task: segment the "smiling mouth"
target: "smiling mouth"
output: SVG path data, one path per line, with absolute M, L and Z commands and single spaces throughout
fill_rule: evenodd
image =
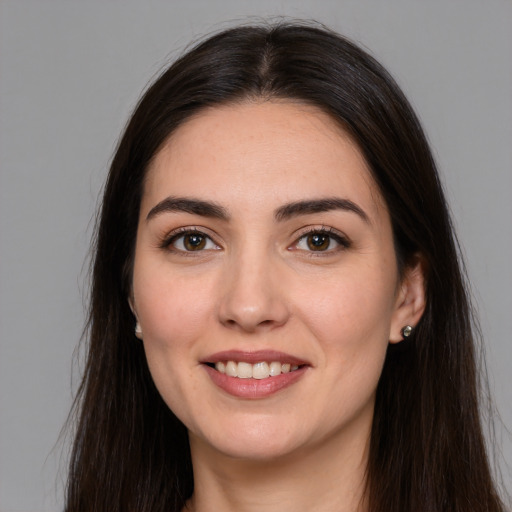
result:
M 219 361 L 215 363 L 208 363 L 208 366 L 229 377 L 233 377 L 241 379 L 257 379 L 259 380 L 277 376 L 298 370 L 302 365 L 287 363 L 282 363 L 278 361 L 273 361 L 269 362 L 263 361 L 252 364 L 248 362 L 228 360 L 226 361 Z

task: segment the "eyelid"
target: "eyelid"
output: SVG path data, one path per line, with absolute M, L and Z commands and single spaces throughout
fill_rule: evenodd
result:
M 328 255 L 348 248 L 351 246 L 351 241 L 344 233 L 332 227 L 323 225 L 313 225 L 311 226 L 306 226 L 297 231 L 294 235 L 295 241 L 287 248 L 290 250 L 295 250 L 307 253 L 312 256 Z M 212 234 L 210 229 L 199 226 L 183 226 L 173 230 L 165 235 L 159 245 L 160 248 L 184 255 L 197 255 L 202 252 L 222 249 L 221 245 L 216 239 L 216 235 Z M 316 233 L 326 235 L 335 241 L 340 247 L 323 251 L 309 251 L 297 248 L 298 243 L 308 235 Z M 198 251 L 185 251 L 172 246 L 177 239 L 188 234 L 198 234 L 205 237 L 211 241 L 216 247 L 215 249 L 205 249 Z
M 295 240 L 288 250 L 296 250 L 308 253 L 308 256 L 316 256 L 329 255 L 348 248 L 351 246 L 351 241 L 344 233 L 332 227 L 323 225 L 319 225 L 315 226 L 307 226 L 298 231 L 295 235 Z M 309 251 L 297 248 L 298 243 L 304 238 L 312 234 L 318 234 L 316 233 L 330 236 L 335 242 L 339 243 L 339 247 L 322 251 Z
M 164 236 L 160 244 L 160 248 L 173 252 L 186 255 L 197 255 L 196 252 L 199 253 L 213 250 L 211 249 L 205 249 L 198 251 L 185 251 L 177 248 L 172 245 L 176 240 L 188 234 L 197 234 L 203 236 L 211 241 L 216 247 L 215 251 L 222 248 L 211 233 L 209 229 L 198 226 L 184 226 L 173 230 Z

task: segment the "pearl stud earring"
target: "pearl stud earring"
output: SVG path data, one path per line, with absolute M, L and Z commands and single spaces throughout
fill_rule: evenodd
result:
M 410 325 L 406 325 L 401 329 L 401 333 L 404 338 L 407 338 L 411 336 L 413 329 L 414 328 Z

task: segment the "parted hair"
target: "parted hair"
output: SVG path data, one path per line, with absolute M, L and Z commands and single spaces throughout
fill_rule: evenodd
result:
M 366 478 L 369 512 L 496 512 L 504 510 L 492 478 L 481 425 L 479 375 L 472 314 L 462 263 L 435 163 L 417 116 L 391 76 L 377 61 L 353 42 L 321 26 L 298 22 L 232 27 L 214 35 L 195 46 L 165 70 L 140 99 L 120 139 L 105 186 L 93 244 L 89 316 L 86 331 L 86 359 L 83 377 L 74 405 L 74 443 L 70 462 L 65 511 L 70 512 L 180 512 L 194 487 L 187 430 L 162 400 L 151 379 L 142 344 L 134 337 L 134 319 L 128 304 L 141 196 L 147 167 L 164 142 L 184 121 L 208 107 L 251 100 L 289 99 L 318 107 L 331 116 L 357 143 L 385 200 L 391 219 L 398 265 L 400 270 L 421 256 L 426 276 L 426 310 L 410 339 L 389 348 L 377 390 Z

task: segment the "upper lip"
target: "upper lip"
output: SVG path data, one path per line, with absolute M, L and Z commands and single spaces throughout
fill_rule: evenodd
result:
M 261 362 L 272 362 L 276 361 L 283 364 L 287 363 L 300 366 L 309 364 L 307 361 L 292 355 L 283 352 L 272 350 L 244 351 L 236 350 L 227 350 L 214 353 L 205 358 L 200 362 L 205 363 L 216 363 L 222 361 L 228 361 L 245 362 L 253 364 Z

